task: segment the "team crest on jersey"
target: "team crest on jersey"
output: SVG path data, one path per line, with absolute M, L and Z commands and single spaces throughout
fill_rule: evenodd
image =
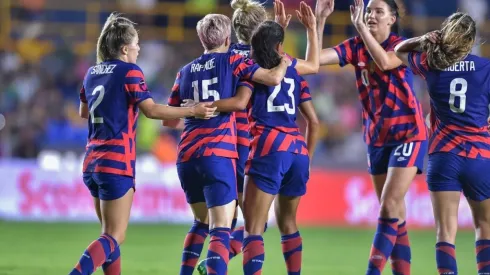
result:
M 146 91 L 148 90 L 145 80 L 141 80 L 139 83 L 139 85 L 142 91 Z

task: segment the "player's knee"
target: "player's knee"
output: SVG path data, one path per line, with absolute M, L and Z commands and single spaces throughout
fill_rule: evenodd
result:
M 485 216 L 479 217 L 475 217 L 474 221 L 475 223 L 475 230 L 476 238 L 479 239 L 490 239 L 490 217 Z
M 288 219 L 286 220 L 278 221 L 278 224 L 277 224 L 280 231 L 281 235 L 288 235 L 296 233 L 298 230 L 297 225 L 295 219 Z
M 454 224 L 450 222 L 439 222 L 437 225 L 437 242 L 443 242 L 454 243 L 455 241 L 456 236 L 457 232 L 457 224 L 458 223 Z
M 404 210 L 400 209 L 400 201 L 394 198 L 383 198 L 381 201 L 380 214 L 382 217 L 391 218 L 401 218 L 400 213 Z
M 118 230 L 114 230 L 106 229 L 102 231 L 104 232 L 102 233 L 107 234 L 113 237 L 117 242 L 120 245 L 125 241 L 126 233 L 125 231 Z

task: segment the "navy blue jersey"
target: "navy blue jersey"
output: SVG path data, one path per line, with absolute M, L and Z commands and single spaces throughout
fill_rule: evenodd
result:
M 191 99 L 197 102 L 211 102 L 222 99 L 230 98 L 235 95 L 237 85 L 241 79 L 251 79 L 259 66 L 247 60 L 242 56 L 230 52 L 228 53 L 215 53 L 205 54 L 183 67 L 178 74 L 168 102 L 170 106 L 180 106 L 183 99 Z M 178 162 L 184 162 L 197 157 L 214 155 L 231 158 L 237 158 L 236 146 L 237 142 L 234 113 L 221 113 L 217 116 L 208 120 L 185 118 L 185 126 L 179 146 Z
M 473 55 L 468 55 L 465 59 L 442 71 L 433 70 L 428 67 L 426 53 L 410 52 L 408 60 L 413 71 L 424 78 L 428 85 L 431 102 L 431 133 L 429 149 L 429 153 L 440 152 L 450 152 L 470 158 L 490 158 L 490 135 L 487 130 L 490 99 L 490 60 Z
M 134 177 L 134 171 L 136 156 L 135 148 L 137 120 L 139 111 L 137 106 L 142 101 L 151 97 L 150 93 L 147 88 L 142 70 L 136 65 L 117 60 L 111 60 L 91 67 L 86 74 L 80 94 L 80 100 L 88 105 L 90 116 L 88 120 L 89 134 L 83 168 L 83 172 L 103 172 Z
M 250 158 L 263 156 L 273 152 L 282 151 L 298 153 L 307 155 L 306 143 L 296 123 L 297 114 L 299 113 L 299 105 L 304 102 L 311 100 L 311 96 L 307 82 L 298 74 L 295 68 L 296 59 L 293 59 L 292 65 L 288 67 L 286 74 L 280 85 L 276 86 L 267 86 L 260 84 L 254 83 L 251 106 L 252 110 L 252 120 L 251 133 L 253 137 L 251 144 L 251 149 Z

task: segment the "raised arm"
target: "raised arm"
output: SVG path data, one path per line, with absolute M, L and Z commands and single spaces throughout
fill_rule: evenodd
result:
M 339 59 L 337 54 L 334 49 L 328 48 L 322 50 L 323 44 L 324 28 L 327 18 L 333 13 L 335 1 L 333 0 L 316 0 L 315 13 L 317 21 L 316 25 L 317 27 L 318 41 L 318 45 L 320 50 L 319 57 L 319 65 L 328 65 L 339 64 Z
M 317 29 L 317 20 L 310 6 L 308 6 L 303 0 L 300 4 L 300 11 L 296 10 L 297 17 L 305 27 L 307 31 L 307 41 L 306 56 L 306 60 L 298 59 L 295 67 L 300 75 L 314 74 L 318 73 L 320 63 L 319 60 L 320 50 L 318 34 Z
M 421 46 L 424 41 L 428 40 L 432 43 L 438 43 L 440 40 L 440 31 L 434 31 L 426 34 L 422 36 L 411 38 L 404 41 L 397 45 L 394 50 L 397 56 L 405 65 L 409 66 L 408 56 L 410 52 L 415 51 L 422 51 Z
M 402 61 L 398 58 L 394 52 L 387 52 L 374 37 L 370 32 L 364 20 L 364 0 L 354 0 L 354 6 L 350 5 L 351 18 L 352 22 L 356 28 L 365 45 L 374 61 L 379 68 L 384 71 L 394 69 L 402 65 Z

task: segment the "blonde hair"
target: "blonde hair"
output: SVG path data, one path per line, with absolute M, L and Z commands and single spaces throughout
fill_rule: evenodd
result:
M 120 51 L 123 46 L 131 44 L 133 39 L 138 35 L 137 31 L 134 26 L 137 25 L 127 18 L 123 17 L 120 13 L 113 12 L 107 19 L 104 25 L 100 35 L 97 42 L 97 63 L 100 63 L 109 60 L 118 58 L 120 54 Z
M 476 36 L 476 24 L 472 17 L 465 13 L 457 12 L 448 17 L 443 23 L 441 27 L 441 42 L 434 44 L 427 40 L 422 43 L 422 48 L 427 54 L 428 67 L 439 70 L 443 70 L 449 67 L 455 63 L 465 58 L 471 51 L 475 42 Z
M 231 7 L 235 10 L 232 19 L 232 23 L 233 29 L 239 41 L 244 42 L 242 43 L 250 44 L 251 39 L 254 32 L 261 23 L 267 20 L 267 12 L 262 3 L 252 0 L 231 0 Z
M 207 50 L 212 50 L 219 47 L 225 43 L 226 39 L 230 37 L 231 33 L 231 22 L 230 18 L 224 15 L 220 14 L 208 14 L 202 19 L 198 22 L 196 27 L 199 38 L 203 46 Z

